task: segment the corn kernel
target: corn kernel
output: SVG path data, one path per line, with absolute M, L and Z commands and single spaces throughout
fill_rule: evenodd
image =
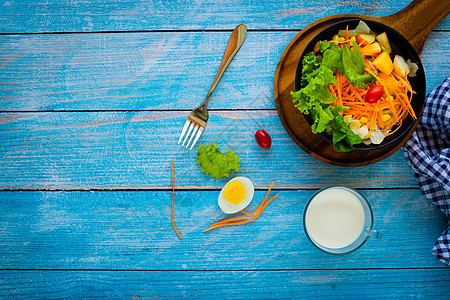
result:
M 387 120 L 391 119 L 391 116 L 388 114 L 384 114 L 382 115 L 381 116 L 381 120 L 384 122 L 389 121 Z
M 360 129 L 361 125 L 359 121 L 355 120 L 357 121 L 354 121 L 349 124 L 349 128 L 352 130 L 356 130 Z
M 345 124 L 349 125 L 352 121 L 352 117 L 351 115 L 347 115 L 343 117 L 343 120 Z
M 359 121 L 360 121 L 361 124 L 366 124 L 368 121 L 369 120 L 365 117 L 361 117 Z

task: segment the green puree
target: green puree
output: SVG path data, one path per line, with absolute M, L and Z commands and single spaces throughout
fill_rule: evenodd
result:
M 319 62 L 319 57 L 312 52 L 308 53 L 304 58 L 302 62 L 302 73 L 301 84 L 302 88 L 296 92 L 291 92 L 295 106 L 304 114 L 310 114 L 314 122 L 311 127 L 313 133 L 320 133 L 325 131 L 333 136 L 334 149 L 339 152 L 347 152 L 353 150 L 353 145 L 363 142 L 360 137 L 352 132 L 348 126 L 343 122 L 343 116 L 339 113 L 350 108 L 343 106 L 330 106 L 336 99 L 327 88 L 330 83 L 337 83 L 334 73 L 337 69 L 342 74 L 356 87 L 366 88 L 366 86 L 375 82 L 376 78 L 369 74 L 364 74 L 366 66 L 363 58 L 359 50 L 357 43 L 353 42 L 354 47 L 353 52 L 347 44 L 342 48 L 332 43 L 321 41 L 319 44 L 319 52 L 322 53 L 322 58 Z

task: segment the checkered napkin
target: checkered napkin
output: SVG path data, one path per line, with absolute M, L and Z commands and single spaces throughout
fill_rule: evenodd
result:
M 423 194 L 450 218 L 450 76 L 427 96 L 422 118 L 416 130 L 404 146 L 404 152 L 418 182 Z M 431 252 L 445 264 L 450 265 L 450 220 L 446 226 L 442 235 L 436 242 Z

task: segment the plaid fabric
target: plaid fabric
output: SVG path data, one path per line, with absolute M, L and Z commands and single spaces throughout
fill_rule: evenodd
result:
M 404 146 L 404 152 L 417 180 L 423 194 L 437 207 L 445 213 L 450 219 L 450 76 L 427 96 L 422 118 L 416 130 Z M 433 254 L 444 263 L 450 266 L 450 220 L 446 226 L 442 235 L 436 242 L 432 250 Z

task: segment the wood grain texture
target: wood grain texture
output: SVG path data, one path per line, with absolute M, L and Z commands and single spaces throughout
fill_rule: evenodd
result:
M 123 110 L 156 110 L 191 109 L 201 104 L 206 96 L 217 71 L 230 34 L 226 32 L 155 32 L 151 33 L 137 33 L 54 35 L 38 35 L 0 36 L 0 111 Z M 209 103 L 209 109 L 276 109 L 273 97 L 274 76 L 278 61 L 287 45 L 298 32 L 249 32 L 244 43 L 219 83 Z M 422 59 L 427 81 L 427 94 L 450 74 L 450 63 L 446 57 L 450 57 L 450 44 L 441 42 L 450 39 L 450 32 L 432 32 L 424 47 Z
M 250 29 L 301 29 L 310 23 L 323 17 L 335 14 L 350 13 L 377 16 L 383 16 L 395 13 L 407 6 L 412 1 L 408 0 L 390 1 L 306 1 L 302 0 L 298 1 L 289 0 L 279 1 L 244 1 L 232 2 L 223 0 L 212 3 L 201 1 L 128 1 L 95 1 L 91 0 L 83 1 L 45 1 L 12 0 L 4 1 L 0 7 L 0 32 L 74 32 L 112 31 L 157 30 L 182 30 L 227 29 L 232 30 L 237 24 L 244 23 L 248 25 Z M 436 29 L 450 29 L 450 19 L 446 18 Z
M 196 161 L 196 150 L 188 151 L 176 144 L 189 111 L 157 112 L 144 111 L 140 112 L 58 112 L 36 113 L 0 113 L 0 189 L 99 189 L 132 188 L 158 189 L 171 187 L 170 171 L 170 159 L 174 158 L 177 174 L 177 184 L 184 188 L 220 188 L 226 180 L 216 180 L 202 173 Z M 380 163 L 364 167 L 349 169 L 327 165 L 312 158 L 297 146 L 285 131 L 275 111 L 211 111 L 207 127 L 197 144 L 217 143 L 223 150 L 232 149 L 241 157 L 241 170 L 235 174 L 249 177 L 259 186 L 268 187 L 273 180 L 277 188 L 318 188 L 331 184 L 345 184 L 353 187 L 388 188 L 417 188 L 417 183 L 401 150 Z M 273 144 L 271 150 L 264 150 L 256 144 L 254 133 L 262 128 L 272 136 Z
M 444 266 L 431 253 L 431 249 L 447 222 L 446 217 L 416 190 L 360 190 L 367 198 L 373 208 L 375 228 L 384 234 L 381 240 L 369 239 L 358 251 L 339 257 L 323 253 L 310 243 L 303 230 L 302 217 L 306 202 L 313 194 L 315 190 L 275 191 L 280 194 L 264 211 L 256 221 L 240 226 L 223 227 L 203 233 L 212 223 L 225 217 L 217 203 L 218 191 L 181 191 L 177 188 L 175 198 L 175 218 L 178 229 L 184 238 L 180 240 L 173 230 L 170 217 L 171 191 L 132 191 L 10 192 L 6 191 L 0 192 L 0 247 L 0 269 L 35 269 L 140 270 L 297 270 L 384 268 L 438 268 Z M 250 213 L 255 210 L 267 191 L 257 190 L 254 199 L 247 209 Z M 449 276 L 450 269 L 446 269 Z
M 182 298 L 259 299 L 311 298 L 319 296 L 335 299 L 348 299 L 352 298 L 367 299 L 418 298 L 448 299 L 449 269 L 427 270 L 401 270 L 392 270 L 359 270 L 277 271 L 215 271 L 175 272 L 157 271 L 151 272 L 139 271 L 135 272 L 117 271 L 89 271 L 85 272 L 73 271 L 20 271 L 16 272 L 0 271 L 0 297 L 34 298 L 37 293 L 47 298 L 82 298 L 88 295 L 92 298 Z

